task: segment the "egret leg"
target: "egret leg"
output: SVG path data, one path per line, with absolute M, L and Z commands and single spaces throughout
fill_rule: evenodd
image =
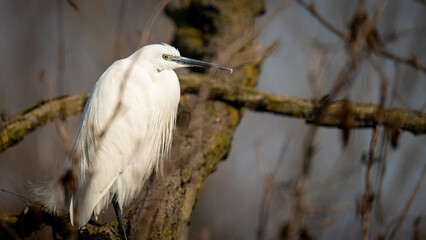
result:
M 127 236 L 126 234 L 125 227 L 123 219 L 122 209 L 121 209 L 117 199 L 117 195 L 115 194 L 112 200 L 112 202 L 116 215 L 118 223 L 118 229 L 120 233 L 122 240 L 127 240 Z

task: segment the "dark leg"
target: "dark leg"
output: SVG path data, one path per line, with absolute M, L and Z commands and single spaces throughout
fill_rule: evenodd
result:
M 118 229 L 120 233 L 122 240 L 127 240 L 127 236 L 126 234 L 124 222 L 123 220 L 122 209 L 121 209 L 117 200 L 117 195 L 115 194 L 112 200 L 112 202 L 116 215 L 118 223 Z

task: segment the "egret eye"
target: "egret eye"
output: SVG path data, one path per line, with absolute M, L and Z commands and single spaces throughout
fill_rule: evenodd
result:
M 162 57 L 164 60 L 169 60 L 169 58 L 170 56 L 166 54 L 163 54 Z

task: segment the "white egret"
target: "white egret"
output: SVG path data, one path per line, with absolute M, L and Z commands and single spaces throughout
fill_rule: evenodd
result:
M 129 204 L 139 193 L 143 185 L 154 169 L 158 169 L 160 160 L 166 155 L 170 149 L 180 95 L 180 88 L 177 76 L 173 70 L 177 68 L 194 66 L 209 67 L 217 67 L 232 72 L 231 68 L 189 58 L 181 57 L 179 51 L 173 47 L 166 44 L 155 44 L 145 46 L 127 58 L 115 62 L 104 72 L 95 85 L 84 109 L 77 134 L 73 144 L 73 152 L 66 160 L 62 171 L 62 175 L 73 172 L 72 179 L 74 186 L 68 189 L 58 182 L 36 188 L 34 193 L 48 211 L 55 214 L 59 214 L 69 209 L 70 221 L 74 226 L 79 227 L 85 226 L 93 214 L 97 217 L 104 208 L 112 201 L 119 225 L 119 230 L 123 238 L 127 240 L 122 215 L 123 206 Z

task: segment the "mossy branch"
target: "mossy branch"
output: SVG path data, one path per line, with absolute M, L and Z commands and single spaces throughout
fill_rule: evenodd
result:
M 279 95 L 245 86 L 235 86 L 223 84 L 215 82 L 209 82 L 208 79 L 204 79 L 205 84 L 209 87 L 210 91 L 209 98 L 226 102 L 231 105 L 243 106 L 252 110 L 257 111 L 269 112 L 296 118 L 305 119 L 307 123 L 314 123 L 321 126 L 344 128 L 370 128 L 378 125 L 378 117 L 377 113 L 379 109 L 379 105 L 369 104 L 352 103 L 345 99 L 340 101 L 332 102 L 327 102 L 327 98 L 321 99 L 302 99 L 294 97 Z M 386 128 L 399 129 L 412 132 L 414 134 L 426 134 L 426 114 L 416 110 L 396 108 L 383 108 L 382 123 Z M 193 92 L 195 93 L 201 84 L 202 76 L 186 76 L 181 78 L 181 84 L 186 93 Z M 326 105 L 320 119 L 316 121 L 315 116 L 316 108 L 322 107 L 322 105 Z M 346 118 L 348 113 L 350 113 L 350 122 Z
M 301 99 L 293 97 L 278 95 L 248 87 L 242 86 L 235 86 L 217 83 L 208 80 L 208 76 L 197 74 L 189 74 L 180 77 L 182 93 L 196 93 L 203 83 L 210 89 L 209 98 L 223 101 L 231 105 L 238 106 L 243 106 L 256 111 L 270 112 L 291 117 L 304 119 L 310 124 L 314 119 L 314 108 L 322 101 L 318 100 Z M 83 111 L 84 105 L 88 98 L 88 94 L 81 95 L 73 95 L 61 96 L 51 100 L 45 100 L 15 115 L 5 122 L 0 128 L 0 152 L 4 151 L 8 148 L 18 143 L 27 135 L 49 122 L 54 120 L 56 110 L 61 118 L 65 118 L 71 115 L 78 115 Z M 352 112 L 353 120 L 349 126 L 342 126 L 342 110 L 344 101 L 338 101 L 329 103 L 321 118 L 317 124 L 331 127 L 366 128 L 375 126 L 378 122 L 377 115 L 378 106 L 371 104 L 364 104 L 350 103 L 349 106 Z M 426 114 L 415 110 L 395 108 L 384 108 L 383 126 L 388 127 L 397 128 L 411 132 L 415 134 L 426 134 Z
M 70 95 L 60 96 L 50 100 L 44 100 L 10 118 L 4 123 L 0 123 L 0 153 L 20 142 L 27 135 L 41 127 L 47 123 L 53 121 L 58 115 L 61 119 L 65 119 L 67 116 L 74 115 L 78 115 L 82 113 L 85 104 L 90 94 L 86 93 L 81 95 Z

